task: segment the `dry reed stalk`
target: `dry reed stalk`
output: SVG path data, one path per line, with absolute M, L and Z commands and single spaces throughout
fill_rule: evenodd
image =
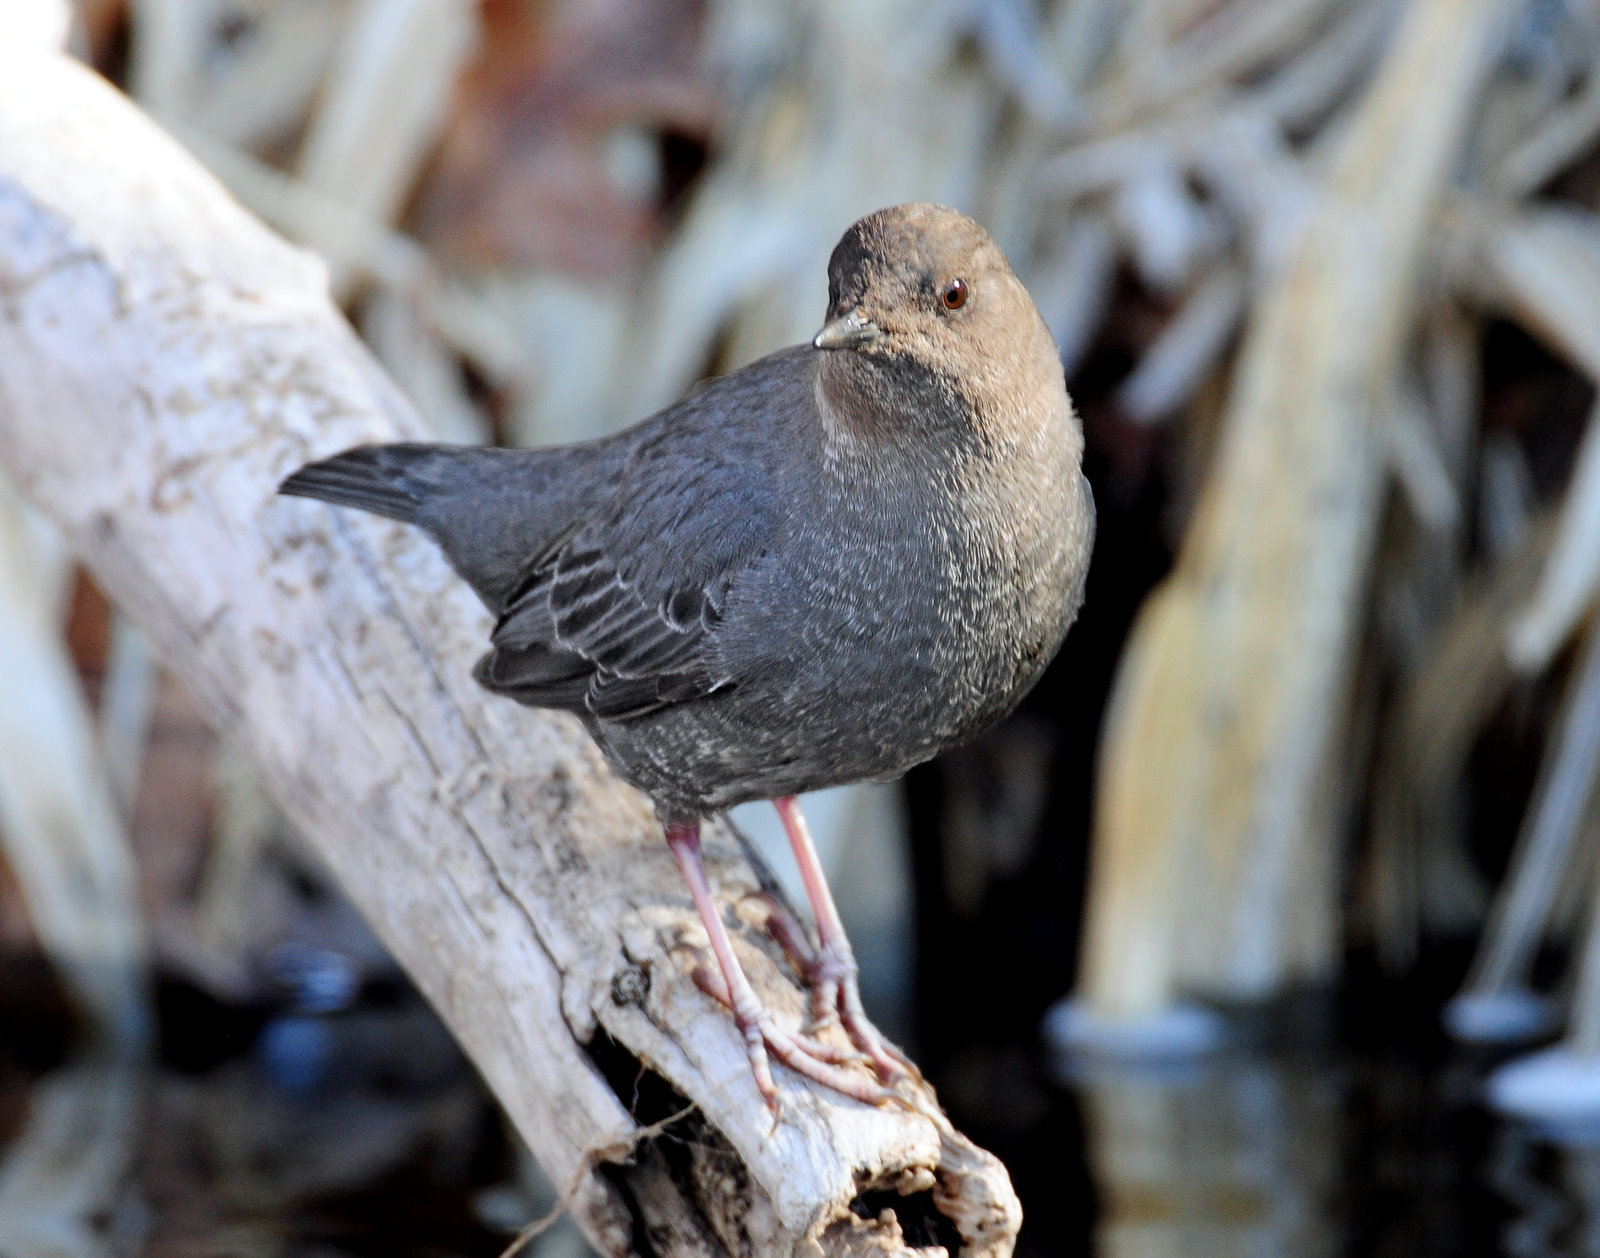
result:
M 1460 786 L 1474 741 L 1515 678 L 1505 650 L 1506 627 L 1530 592 L 1554 531 L 1548 519 L 1532 526 L 1522 545 L 1453 594 L 1457 603 L 1423 644 L 1388 718 L 1375 768 L 1370 862 L 1364 876 L 1371 930 L 1383 959 L 1398 972 L 1414 959 L 1422 927 L 1471 928 L 1482 919 L 1485 894 L 1456 835 Z
M 1411 7 L 1374 81 L 1339 136 L 1304 234 L 1254 310 L 1238 366 L 1224 439 L 1175 573 L 1147 604 L 1123 661 L 1104 746 L 1081 992 L 1092 1010 L 1134 1016 L 1164 1007 L 1181 985 L 1233 998 L 1262 995 L 1295 976 L 1325 976 L 1334 965 L 1337 818 L 1327 816 L 1358 616 L 1384 482 L 1380 419 L 1393 390 L 1422 242 L 1460 143 L 1504 6 L 1491 0 L 1426 0 Z
M 50 575 L 40 569 L 20 503 L 7 483 L 0 483 L 0 655 L 6 670 L 5 704 L 0 707 L 0 845 L 24 892 L 36 934 L 96 1036 L 102 1042 L 132 1051 L 142 1046 L 150 1030 L 145 988 L 147 951 L 131 851 L 103 772 L 92 721 L 75 671 L 62 642 Z
M 1600 479 L 1600 406 L 1592 413 L 1561 510 L 1557 533 L 1536 589 L 1508 633 L 1508 650 L 1515 665 L 1527 671 L 1544 666 L 1600 595 Z
M 1148 423 L 1166 418 L 1185 405 L 1222 358 L 1247 306 L 1247 280 L 1238 267 L 1224 262 L 1199 280 L 1179 311 L 1150 346 L 1139 365 L 1118 389 L 1118 403 L 1130 418 Z
M 1592 631 L 1583 650 L 1544 770 L 1513 852 L 1511 865 L 1496 898 L 1460 999 L 1484 1007 L 1525 990 L 1530 981 L 1533 962 L 1556 902 L 1562 880 L 1571 876 L 1577 838 L 1582 830 L 1588 801 L 1600 780 L 1600 631 Z M 1572 1032 L 1590 1053 L 1600 1053 L 1600 963 L 1599 954 L 1581 963 Z M 1600 948 L 1600 941 L 1593 941 L 1584 956 Z
M 139 787 L 153 709 L 157 668 L 149 648 L 139 631 L 120 615 L 113 615 L 109 650 L 100 705 L 99 735 L 108 786 L 124 820 L 132 817 Z
M 1489 1103 L 1501 1110 L 1557 1126 L 1573 1121 L 1586 1126 L 1600 1116 L 1600 880 L 1592 863 L 1587 872 L 1589 905 L 1586 920 L 1575 950 L 1572 1001 L 1563 1038 L 1555 1046 L 1514 1059 L 1494 1071 L 1487 1082 Z M 1579 693 L 1574 696 L 1574 710 L 1581 704 L 1589 709 L 1586 713 L 1572 712 L 1572 725 L 1591 729 L 1574 731 L 1579 742 L 1600 720 L 1600 687 L 1593 679 L 1600 671 L 1600 630 L 1591 631 Z M 1598 791 L 1591 795 L 1591 814 L 1584 833 L 1591 840 L 1595 834 Z M 1537 1024 L 1530 1029 L 1536 1035 L 1548 1028 Z
M 1564 1046 L 1576 1057 L 1588 1063 L 1592 1070 L 1600 1075 L 1600 878 L 1591 882 L 1592 905 L 1584 936 L 1576 970 L 1573 1005 L 1568 1017 Z M 1585 697 L 1588 702 L 1600 710 L 1600 688 Z
M 298 155 L 298 180 L 336 201 L 355 218 L 391 224 L 445 122 L 453 86 L 478 37 L 477 7 L 466 0 L 358 0 Z M 322 242 L 334 296 L 347 295 L 354 277 L 339 239 Z

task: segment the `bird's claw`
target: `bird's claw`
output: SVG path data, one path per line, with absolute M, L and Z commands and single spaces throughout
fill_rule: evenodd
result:
M 807 1054 L 831 1065 L 868 1064 L 871 1059 L 866 1053 L 826 1042 L 815 1037 L 813 1027 L 804 1031 L 791 1033 L 780 1032 Z M 691 972 L 693 980 L 702 991 L 716 1000 L 737 1018 L 739 1012 L 730 996 L 721 975 L 704 964 L 697 964 Z M 762 1015 L 768 1024 L 772 1020 L 764 1009 Z
M 921 1077 L 909 1059 L 880 1033 L 867 1016 L 861 1000 L 856 965 L 826 948 L 816 949 L 792 914 L 774 898 L 766 895 L 768 934 L 777 942 L 800 973 L 811 993 L 811 1015 L 805 1032 L 813 1038 L 836 1025 L 842 1026 L 855 1048 L 871 1063 L 882 1082 L 891 1085 L 906 1077 Z
M 771 1071 L 769 1054 L 796 1073 L 834 1091 L 868 1104 L 880 1105 L 894 1097 L 888 1090 L 843 1070 L 842 1066 L 869 1063 L 868 1055 L 821 1042 L 804 1033 L 788 1033 L 777 1026 L 769 1011 L 762 1007 L 741 1009 L 731 1001 L 722 977 L 704 965 L 696 965 L 691 975 L 699 988 L 730 1010 L 743 1040 L 757 1087 L 774 1119 L 774 1132 L 780 1116 L 780 1099 Z

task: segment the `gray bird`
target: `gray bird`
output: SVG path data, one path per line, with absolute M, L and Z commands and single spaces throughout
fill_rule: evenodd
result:
M 701 984 L 733 1011 L 762 1097 L 778 1108 L 767 1050 L 801 1074 L 866 1102 L 886 1099 L 886 1089 L 847 1068 L 860 1057 L 818 1038 L 819 1026 L 838 1022 L 887 1084 L 909 1067 L 864 1015 L 854 960 L 794 796 L 840 783 L 889 779 L 974 735 L 1007 714 L 1043 673 L 1077 614 L 1092 546 L 1095 508 L 1081 468 L 1082 439 L 1051 333 L 998 246 L 976 222 L 947 207 L 910 203 L 878 211 L 849 227 L 830 258 L 828 319 L 810 344 L 790 347 L 706 384 L 626 432 L 558 449 L 508 450 L 405 443 L 360 447 L 295 472 L 280 491 L 373 512 L 425 528 L 497 619 L 490 650 L 474 669 L 482 686 L 525 704 L 577 713 L 618 774 L 650 796 L 698 907 L 721 971 Z M 814 998 L 811 1028 L 786 1032 L 758 1001 L 734 954 L 699 857 L 701 819 L 752 799 L 774 800 L 787 830 L 819 927 L 814 952 L 791 922 L 780 933 L 802 963 Z

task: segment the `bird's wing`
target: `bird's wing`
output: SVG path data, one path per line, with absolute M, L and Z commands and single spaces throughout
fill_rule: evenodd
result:
M 738 574 L 763 553 L 771 527 L 771 487 L 756 451 L 686 439 L 689 434 L 668 429 L 658 441 L 642 444 L 616 480 L 616 489 L 531 562 L 507 601 L 493 636 L 494 649 L 478 665 L 476 676 L 485 687 L 533 706 L 563 708 L 616 722 L 720 690 L 738 681 L 722 668 L 713 647 L 726 593 Z

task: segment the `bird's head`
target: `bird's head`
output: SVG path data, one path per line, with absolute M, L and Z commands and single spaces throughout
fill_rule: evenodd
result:
M 1001 395 L 1026 381 L 1041 381 L 1064 395 L 1054 343 L 1032 299 L 1011 268 L 1002 250 L 980 225 L 962 213 L 938 204 L 910 203 L 882 209 L 859 220 L 846 231 L 829 260 L 829 305 L 826 322 L 811 342 L 817 349 L 864 367 L 914 366 L 930 372 L 981 410 L 1001 405 Z

